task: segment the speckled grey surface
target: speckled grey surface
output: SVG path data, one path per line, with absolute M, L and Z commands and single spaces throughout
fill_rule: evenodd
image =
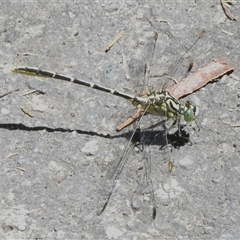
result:
M 22 4 L 18 1 L 0 2 L 1 94 L 17 87 L 21 89 L 1 98 L 0 131 L 0 159 L 1 163 L 0 180 L 0 233 L 1 239 L 240 239 L 240 180 L 240 159 L 239 128 L 223 123 L 239 123 L 240 34 L 239 21 L 234 22 L 227 19 L 222 10 L 219 1 L 152 1 L 142 1 L 66 1 L 29 1 Z M 97 217 L 98 201 L 99 195 L 104 184 L 104 177 L 123 154 L 128 135 L 132 132 L 133 126 L 120 133 L 115 133 L 115 127 L 136 110 L 125 100 L 90 89 L 52 79 L 33 78 L 12 73 L 11 68 L 18 66 L 28 66 L 39 67 L 94 82 L 124 91 L 136 90 L 133 79 L 142 80 L 143 75 L 140 71 L 147 38 L 152 32 L 157 31 L 159 36 L 154 60 L 156 72 L 168 71 L 194 41 L 203 28 L 207 33 L 191 52 L 191 56 L 182 61 L 176 73 L 178 80 L 184 75 L 190 57 L 195 63 L 193 71 L 216 59 L 224 57 L 235 67 L 234 75 L 224 77 L 216 83 L 210 84 L 190 96 L 200 108 L 198 122 L 201 127 L 199 132 L 194 122 L 185 128 L 190 134 L 192 146 L 187 144 L 179 149 L 172 149 L 170 157 L 175 166 L 170 174 L 166 168 L 169 160 L 157 144 L 145 147 L 143 152 L 134 150 L 121 174 L 107 208 L 101 215 Z M 148 190 L 142 190 L 146 184 L 144 162 L 145 157 L 151 160 L 153 186 L 157 211 L 156 220 L 151 220 L 151 204 L 149 200 Z M 124 30 L 124 35 L 107 54 L 105 48 L 114 38 L 120 30 Z M 239 19 L 240 7 L 238 2 L 230 8 Z M 23 95 L 36 87 L 46 94 Z M 155 122 L 156 118 L 147 116 L 142 119 L 142 124 Z M 21 107 L 35 116 L 30 117 L 22 112 Z M 158 22 L 154 19 L 164 19 L 168 22 Z M 103 137 L 109 135 L 113 138 Z

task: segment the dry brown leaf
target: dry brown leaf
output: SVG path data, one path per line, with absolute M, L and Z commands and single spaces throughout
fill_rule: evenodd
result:
M 196 91 L 204 86 L 208 83 L 222 76 L 227 73 L 231 72 L 234 68 L 232 66 L 228 65 L 227 64 L 226 60 L 222 59 L 218 59 L 220 60 L 215 60 L 206 66 L 202 68 L 198 69 L 198 71 L 189 75 L 188 76 L 188 77 L 180 81 L 176 84 L 168 88 L 167 91 L 172 95 L 178 99 L 190 94 L 195 91 Z
M 122 124 L 118 125 L 116 131 L 120 131 L 130 125 L 134 122 L 144 114 L 144 110 L 140 108 L 139 108 L 135 114 L 130 117 L 125 121 Z

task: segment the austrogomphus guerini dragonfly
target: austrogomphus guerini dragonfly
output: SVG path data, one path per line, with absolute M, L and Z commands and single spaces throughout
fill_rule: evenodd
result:
M 140 96 L 129 94 L 113 89 L 108 88 L 97 84 L 88 82 L 84 80 L 79 79 L 70 77 L 54 72 L 32 67 L 19 67 L 12 69 L 13 72 L 25 74 L 33 76 L 47 77 L 61 80 L 70 82 L 95 89 L 101 91 L 112 94 L 119 97 L 123 98 L 131 102 L 131 104 L 141 111 L 141 115 L 144 115 L 146 113 L 157 115 L 165 116 L 165 121 L 168 119 L 173 119 L 173 126 L 177 125 L 179 133 L 181 132 L 180 127 L 180 121 L 182 117 L 187 122 L 194 121 L 196 117 L 196 108 L 195 104 L 190 101 L 186 101 L 184 104 L 182 103 L 168 92 L 165 88 L 161 88 L 157 91 L 153 91 L 150 87 Z M 125 149 L 125 151 L 122 157 L 119 161 L 111 176 L 111 185 L 106 193 L 104 198 L 98 211 L 98 215 L 102 213 L 106 207 L 110 198 L 114 188 L 117 180 L 124 166 L 129 151 Z M 155 47 L 158 35 L 159 34 L 155 33 L 151 40 L 155 42 L 151 49 L 151 53 L 149 53 L 150 58 L 148 62 L 145 66 L 145 81 L 149 81 L 150 77 L 151 64 L 155 49 Z M 131 137 L 129 142 L 127 144 L 126 149 L 128 148 L 133 137 L 136 131 L 137 127 L 136 127 Z M 153 218 L 155 217 L 157 208 L 153 207 Z M 118 131 L 122 129 L 117 128 Z

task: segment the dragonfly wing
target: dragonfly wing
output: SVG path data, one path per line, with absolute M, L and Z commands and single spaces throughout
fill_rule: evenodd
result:
M 146 45 L 141 53 L 137 52 L 135 54 L 131 59 L 128 65 L 129 69 L 129 72 L 131 80 L 131 84 L 133 88 L 137 93 L 138 94 L 144 90 L 146 90 L 147 87 L 151 85 L 150 80 L 150 76 L 153 62 L 155 47 L 156 49 L 157 33 L 153 32 L 151 32 L 150 37 L 148 35 L 146 38 Z
M 134 135 L 134 131 L 130 139 L 126 144 L 124 152 L 122 156 L 117 163 L 111 170 L 107 175 L 100 193 L 98 201 L 97 214 L 98 215 L 99 215 L 104 211 L 108 204 L 114 191 L 116 185 L 120 175 L 129 158 L 130 158 L 133 151 L 134 145 L 131 141 Z

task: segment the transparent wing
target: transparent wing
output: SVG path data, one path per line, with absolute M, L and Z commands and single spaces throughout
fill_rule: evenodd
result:
M 147 86 L 148 90 L 152 90 L 153 87 L 151 83 L 151 76 L 153 63 L 154 55 L 156 47 L 156 43 L 158 38 L 158 35 L 156 31 L 153 36 L 148 39 L 147 46 L 148 51 L 147 52 L 145 67 L 144 75 L 145 82 L 145 86 Z
M 186 49 L 186 50 L 177 61 L 178 62 L 173 63 L 172 67 L 170 67 L 170 70 L 166 76 L 164 76 L 163 90 L 164 89 L 166 89 L 171 86 L 177 83 L 178 81 L 185 78 L 190 72 L 194 64 L 194 62 L 192 58 L 187 60 L 188 61 L 187 66 L 188 64 L 188 68 L 186 70 L 184 75 L 180 76 L 180 79 L 177 79 L 177 78 L 176 74 L 180 65 L 181 64 L 182 64 L 185 58 L 186 57 L 190 54 L 191 56 L 191 52 L 198 42 L 204 35 L 205 31 L 203 30 L 199 33 L 198 37 L 188 49 Z
M 170 67 L 168 72 L 162 72 L 160 69 L 160 73 L 157 72 L 152 75 L 150 73 L 150 78 L 154 79 L 155 85 L 157 82 L 157 87 L 159 88 L 155 90 L 164 90 L 173 85 L 174 85 L 180 80 L 184 79 L 190 72 L 194 64 L 191 54 L 192 51 L 196 45 L 203 36 L 204 34 L 204 30 L 202 30 L 199 35 L 197 39 L 193 42 L 180 57 L 178 60 L 173 62 Z M 180 65 L 188 66 L 187 67 L 185 71 L 184 70 L 185 73 L 178 74 Z
M 125 165 L 133 152 L 133 147 L 134 149 L 135 145 L 132 141 L 134 137 L 134 135 L 137 129 L 137 126 L 136 126 L 131 136 L 124 149 L 124 152 L 122 156 L 114 167 L 108 175 L 106 179 L 105 180 L 104 185 L 99 196 L 98 203 L 97 215 L 99 215 L 104 211 L 108 204 L 120 175 Z
M 154 188 L 152 178 L 151 154 L 149 154 L 149 146 L 156 140 L 156 136 L 159 135 L 159 130 L 157 133 L 152 131 L 145 132 L 135 128 L 131 138 L 126 145 L 124 153 L 110 173 L 108 177 L 104 180 L 104 185 L 99 196 L 98 203 L 97 215 L 100 215 L 106 208 L 109 202 L 115 189 L 116 185 L 124 167 L 129 167 L 128 161 L 141 162 L 144 166 L 143 170 L 137 168 L 137 164 L 133 164 L 134 172 L 138 172 L 137 175 L 137 179 L 133 180 L 138 184 L 133 188 L 131 184 L 132 192 L 129 193 L 131 201 L 131 205 L 132 211 L 139 217 L 137 218 L 143 222 L 148 222 L 156 217 L 156 205 L 154 195 Z M 136 154 L 135 147 L 138 147 L 139 151 L 139 154 Z M 130 181 L 123 179 L 130 185 Z
M 146 38 L 146 45 L 141 53 L 137 52 L 132 56 L 130 61 L 128 65 L 129 69 L 129 73 L 131 81 L 131 84 L 134 89 L 134 91 L 138 94 L 142 91 L 147 89 L 148 87 L 152 87 L 150 80 L 150 78 L 153 62 L 155 49 L 158 36 L 159 35 L 155 32 L 151 32 L 151 36 Z

